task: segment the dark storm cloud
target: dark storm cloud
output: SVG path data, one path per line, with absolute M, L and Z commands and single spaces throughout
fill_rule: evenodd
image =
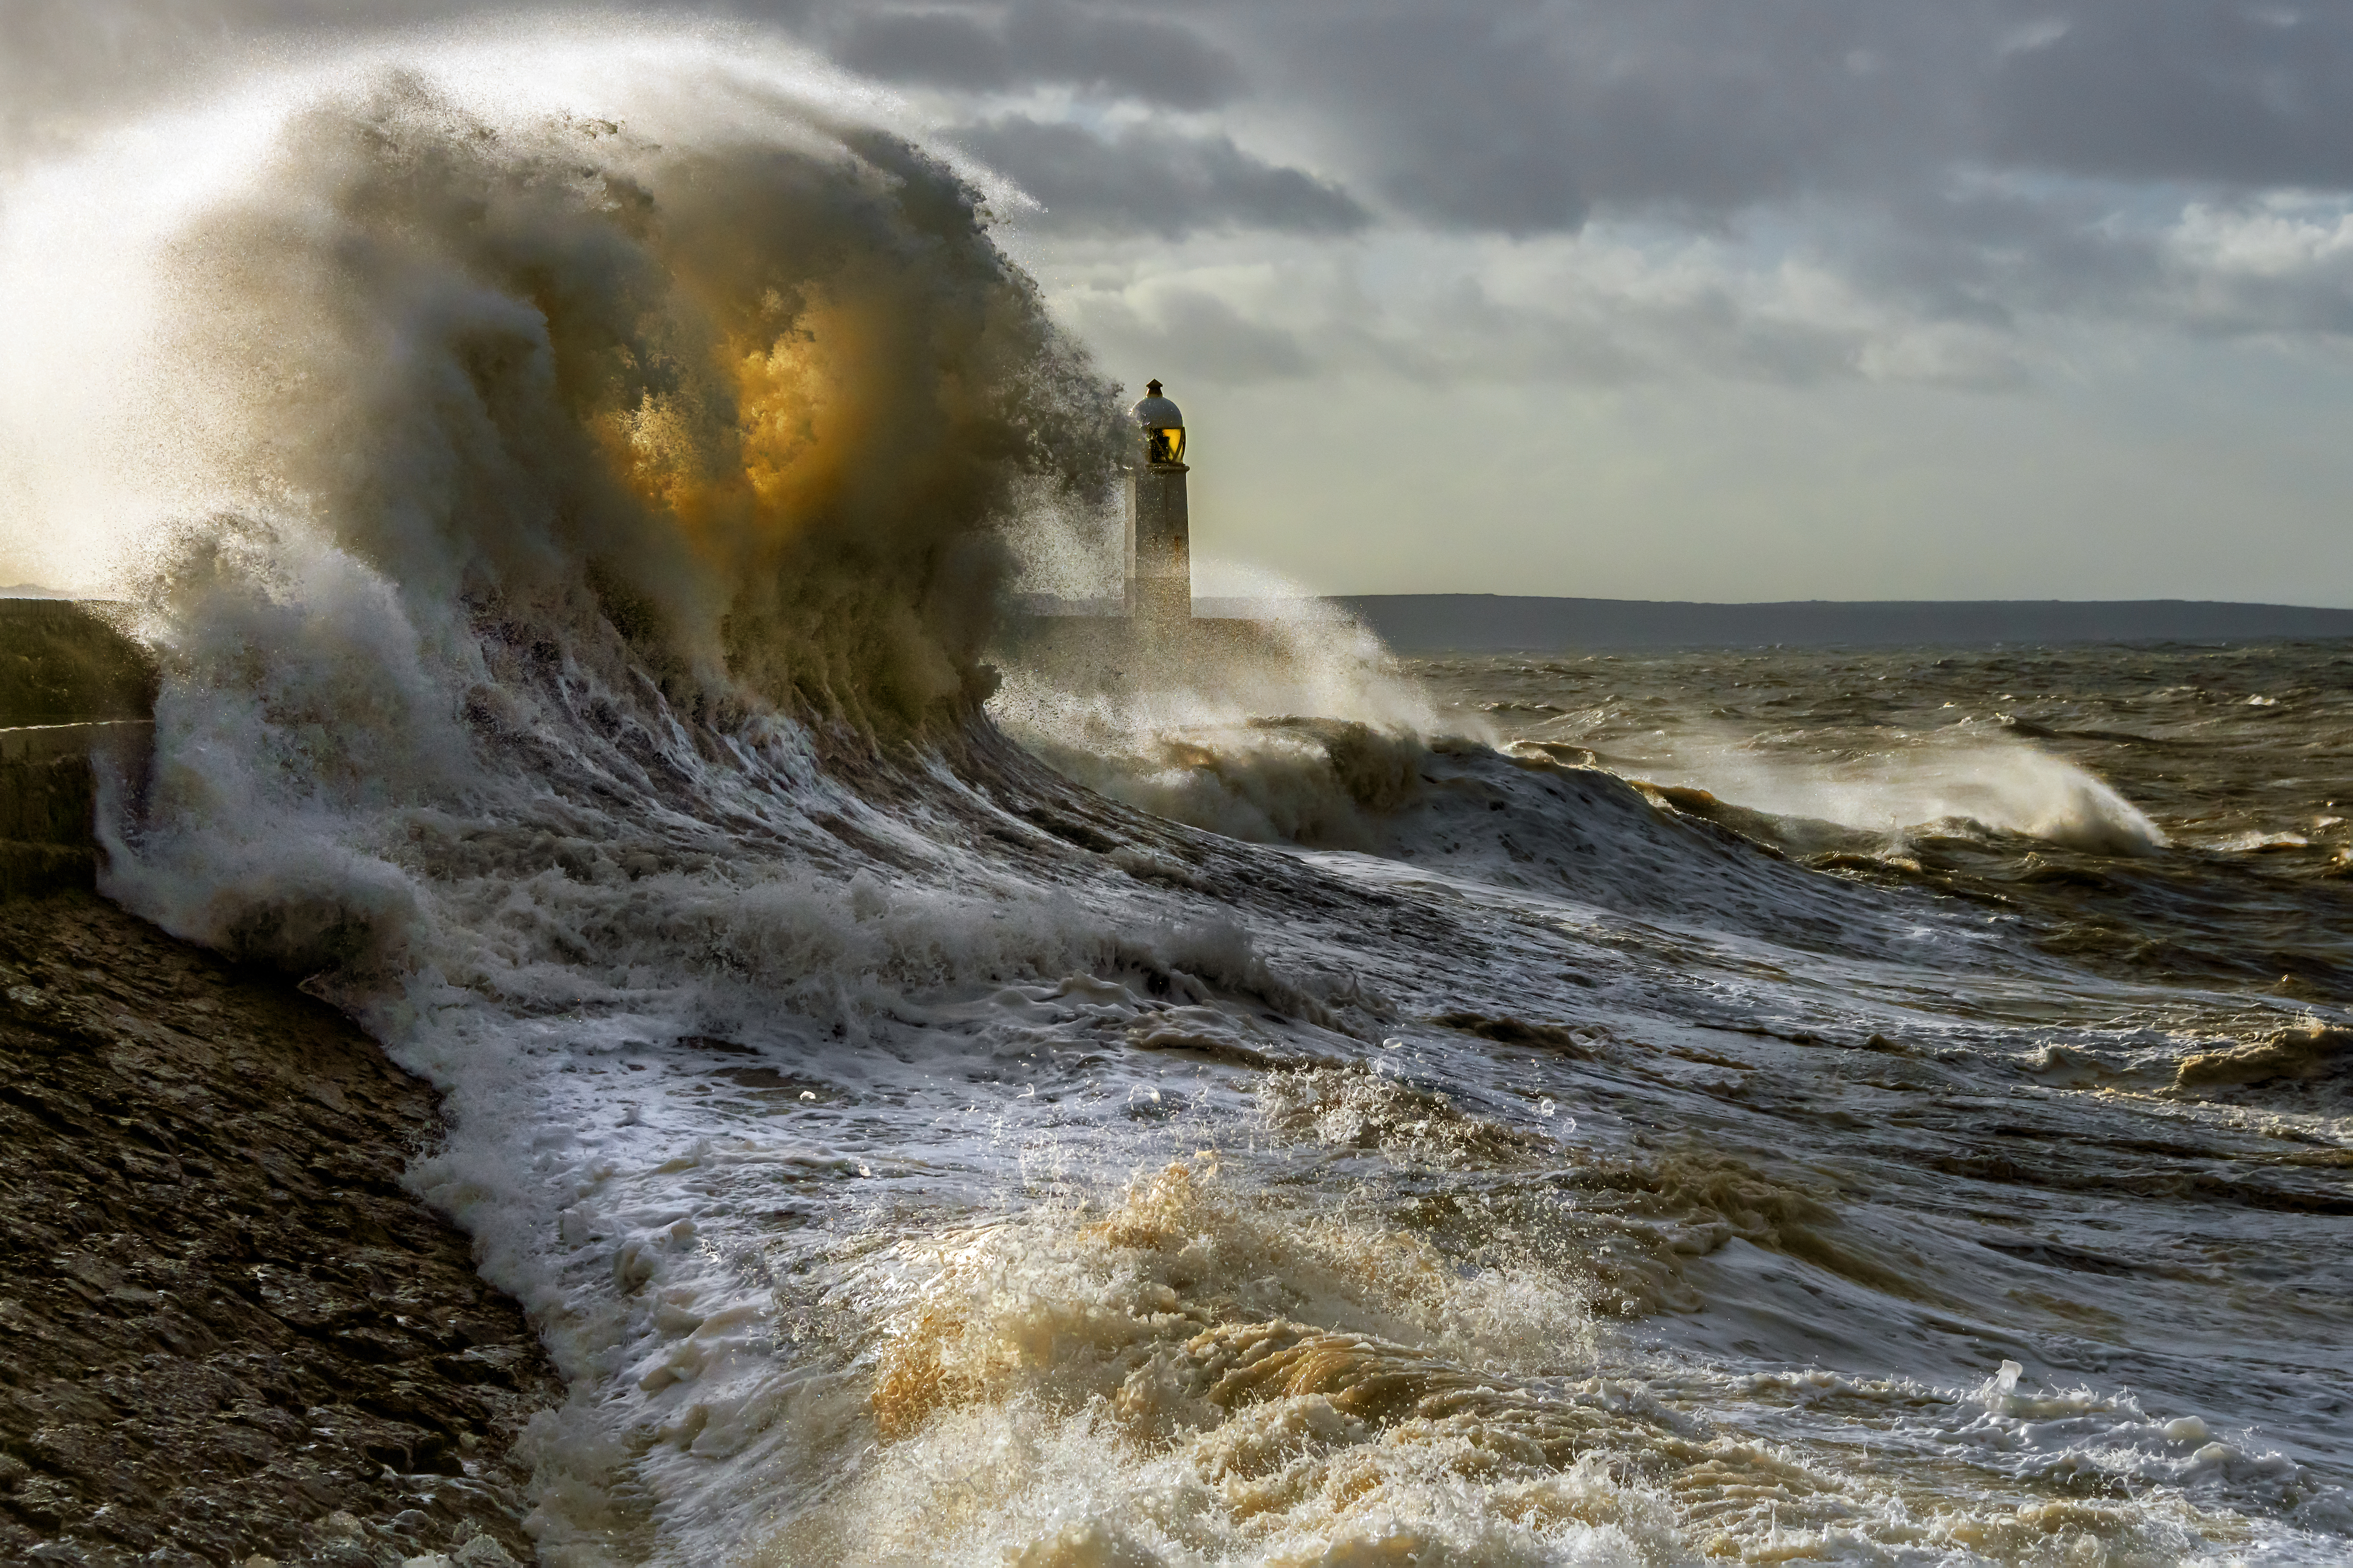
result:
M 1957 167 L 2015 168 L 2091 179 L 2353 186 L 2353 6 L 2300 10 L 2162 0 L 2105 0 L 2052 5 L 1989 0 L 1905 4 L 1781 0 L 1731 5 L 1699 0 L 1538 5 L 1514 0 L 1440 0 L 1440 4 L 1338 9 L 1314 3 L 1220 16 L 1220 24 L 1252 30 L 1281 62 L 1266 72 L 1328 120 L 1334 151 L 1399 207 L 1430 223 L 1523 233 L 1574 226 L 1599 206 L 1673 208 L 1702 216 L 1808 194 L 1877 195 L 1936 181 Z
M 1937 51 L 1957 30 L 1934 5 L 1890 8 L 1852 0 L 1791 0 L 1732 7 L 1709 0 L 1617 0 L 1606 5 L 1517 0 L 1310 0 L 1136 7 L 1108 4 L 950 5 L 889 10 L 819 1 L 807 26 L 844 64 L 891 81 L 988 93 L 1060 86 L 1185 110 L 1219 105 L 1294 122 L 1330 164 L 1406 216 L 1443 226 L 1524 233 L 1576 227 L 1598 203 L 1662 203 L 1714 211 L 1856 175 L 1952 142 L 1966 94 L 1924 90 L 1894 66 Z M 1978 52 L 1991 58 L 1999 19 L 1978 26 Z
M 1363 226 L 1370 216 L 1345 192 L 1294 169 L 1278 166 L 1247 154 L 1226 136 L 1191 137 L 1148 126 L 1101 137 L 1079 126 L 1007 115 L 953 133 L 955 140 L 1017 181 L 1047 208 L 1036 226 L 1071 231 L 1128 231 L 1176 237 L 1200 229 L 1243 227 L 1316 233 L 1342 233 Z
M 2037 313 L 2167 317 L 2219 331 L 2337 331 L 2353 320 L 2353 277 L 2328 247 L 2282 237 L 2259 267 L 2232 241 L 2184 251 L 2178 230 L 2191 206 L 2256 222 L 2271 191 L 2353 189 L 2353 6 L 2246 0 L 652 0 L 631 7 L 772 26 L 865 75 L 911 89 L 964 131 L 960 139 L 1043 201 L 1042 232 L 1172 237 L 1208 230 L 1331 234 L 1380 226 L 1540 242 L 1603 219 L 1789 253 L 1910 315 L 2000 332 Z M 505 7 L 409 0 L 0 0 L 0 130 L 16 157 L 221 54 Z
M 982 6 L 877 13 L 854 5 L 821 14 L 845 62 L 897 80 L 1000 90 L 1060 83 L 1186 108 L 1227 101 L 1293 121 L 1318 142 L 1330 170 L 1420 223 L 1519 234 L 1573 229 L 1598 209 L 1652 209 L 1700 218 L 1805 195 L 1880 195 L 1969 167 L 2024 169 L 2082 178 L 2345 188 L 2353 176 L 2353 7 L 2215 4 L 2211 0 L 1293 0 L 1240 5 L 1207 1 L 1179 8 Z
M 2040 47 L 2014 51 L 1993 76 L 1987 102 L 1988 155 L 2007 162 L 2115 178 L 2210 181 L 2242 185 L 2353 186 L 2353 12 L 2341 5 L 2320 8 L 2185 4 L 2180 0 L 2144 0 L 2138 4 L 2069 11 L 2064 30 Z
M 1182 109 L 1207 108 L 1228 100 L 1241 86 L 1241 73 L 1232 58 L 1186 28 L 1144 15 L 1047 0 L 1025 0 L 999 12 L 857 8 L 837 14 L 828 27 L 835 58 L 849 67 L 882 79 L 984 91 L 1054 83 Z
M 1420 224 L 1518 234 L 1573 229 L 1598 210 L 1651 209 L 1700 222 L 1793 196 L 1914 194 L 1957 168 L 2018 169 L 2084 178 L 2264 187 L 2353 185 L 2353 6 L 2197 0 L 958 0 L 883 5 L 868 0 L 654 0 L 653 10 L 771 23 L 877 79 L 955 94 L 1008 95 L 1046 89 L 1184 112 L 1219 109 L 1254 123 L 1284 125 L 1287 146 L 1314 147 L 1319 174 L 1298 193 L 1313 207 L 1335 180 Z M 0 87 L 37 102 L 117 91 L 229 41 L 332 33 L 518 8 L 429 0 L 7 0 L 0 5 Z
M 1293 93 L 1329 118 L 1331 153 L 1409 216 L 1441 226 L 1525 234 L 1577 227 L 1599 204 L 1719 212 L 1808 190 L 1864 182 L 1899 159 L 1951 140 L 1949 92 L 1912 93 L 1887 79 L 1891 28 L 1874 15 L 1824 6 L 1693 5 L 1686 0 L 1651 0 L 1643 5 L 1538 6 L 1493 0 L 1343 13 L 1303 6 L 1265 26 Z

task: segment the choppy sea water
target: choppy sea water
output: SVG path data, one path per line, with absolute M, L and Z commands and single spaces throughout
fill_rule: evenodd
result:
M 2353 904 L 2346 815 L 2353 648 L 2316 646 L 1792 651 L 1418 659 L 1437 732 L 1482 735 L 1421 758 L 1411 799 L 1346 826 L 1360 847 L 1297 858 L 1475 940 L 1476 956 L 1368 927 L 1360 949 L 1384 996 L 1411 996 L 1363 1078 L 1261 1079 L 1260 1120 L 1329 1152 L 1314 1184 L 1344 1181 L 1352 1208 L 1448 1259 L 1461 1289 L 1515 1303 L 1571 1279 L 1586 1361 L 1564 1365 L 1560 1320 L 1508 1350 L 1424 1331 L 1400 1341 L 1512 1405 L 1447 1428 L 1484 1459 L 1489 1422 L 1624 1423 L 1560 1447 L 1653 1508 L 1651 1539 L 1619 1512 L 1612 1549 L 1773 1560 L 2017 1562 L 2333 1561 L 2345 1553 L 2347 1115 L 2353 1051 L 2343 1012 Z M 1211 821 L 1264 793 L 1250 768 L 1173 748 L 1105 787 Z M 1429 1560 L 1573 1561 L 1564 1544 L 1499 1544 L 1542 1512 L 1491 1477 L 1479 1528 Z M 1434 1436 L 1409 1419 L 1355 1440 L 1375 1450 Z
M 492 1272 L 532 1302 L 576 1391 L 542 1432 L 539 1527 L 551 1561 L 1096 1564 L 1681 1562 L 2332 1563 L 2347 1552 L 2348 1102 L 2344 836 L 2328 792 L 2348 649 L 2319 647 L 1430 660 L 1387 676 L 1386 703 L 1427 700 L 1427 729 L 1166 716 L 1096 759 L 1095 795 L 1016 745 L 1071 763 L 1070 730 L 969 727 L 918 770 L 841 774 L 782 728 L 709 754 L 646 736 L 667 782 L 588 773 L 465 820 L 402 811 L 402 844 L 375 848 L 430 899 L 454 965 L 336 994 L 461 1097 L 459 1131 L 418 1178 L 490 1242 Z M 2129 749 L 2167 789 L 2093 748 Z
M 175 931 L 300 977 L 448 1092 L 450 1123 L 411 1182 L 473 1233 L 486 1275 L 526 1303 L 572 1391 L 533 1430 L 535 1532 L 550 1563 L 1110 1565 L 2333 1563 L 2348 1550 L 2346 669 L 2344 647 L 1397 661 L 1306 605 L 1235 668 L 1165 667 L 1113 697 L 988 653 L 997 610 L 1093 536 L 1119 447 L 1116 397 L 990 238 L 980 180 L 902 113 L 793 59 L 595 28 L 560 38 L 388 44 L 381 56 L 302 64 L 12 180 L 0 272 L 27 326 L 7 372 L 9 449 L 74 461 L 62 496 L 120 521 L 118 573 L 164 667 L 153 786 L 108 804 L 111 895 Z
M 1484 716 L 1502 738 L 1579 750 L 1627 776 L 1706 789 L 1774 820 L 1718 815 L 1812 866 L 2015 907 L 2053 948 L 2121 972 L 2274 984 L 2283 994 L 2341 1000 L 2353 979 L 2345 880 L 2353 864 L 2353 689 L 2343 644 L 2291 642 L 2257 646 L 1704 652 L 1670 655 L 1418 661 L 1413 667 L 1450 716 Z

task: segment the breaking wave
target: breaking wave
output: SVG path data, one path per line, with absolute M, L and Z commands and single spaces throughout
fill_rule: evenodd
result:
M 1356 628 L 1312 618 L 1264 632 L 1247 659 L 1162 671 L 1114 703 L 992 652 L 1024 552 L 1085 533 L 1118 458 L 1114 393 L 991 238 L 982 184 L 858 90 L 793 66 L 624 36 L 571 40 L 534 63 L 459 46 L 282 79 L 174 129 L 182 183 L 96 270 L 142 279 L 141 353 L 90 478 L 126 519 L 119 571 L 164 668 L 153 784 L 108 822 L 111 894 L 175 931 L 300 977 L 448 1091 L 451 1126 L 409 1179 L 474 1234 L 486 1274 L 525 1302 L 573 1392 L 534 1426 L 534 1534 L 548 1563 L 1671 1563 L 1703 1554 L 1926 1562 L 2177 1562 L 2224 1544 L 2323 1552 L 2348 1527 L 2323 1387 L 2278 1445 L 2253 1431 L 2266 1399 L 2116 1325 L 2157 1314 L 2194 1346 L 2306 1341 L 2301 1306 L 2135 1262 L 2179 1239 L 2170 1219 L 2105 1251 L 2056 1230 L 2107 1223 L 2118 1176 L 2080 1142 L 2155 1159 L 2142 1118 L 2235 1110 L 2337 1076 L 2341 1025 L 2283 1033 L 2272 1008 L 2104 982 L 1948 901 L 1819 874 L 1744 829 L 1575 756 L 1463 734 Z M 1968 778 L 1854 784 L 1902 822 L 1956 816 L 2106 852 L 2162 845 L 2153 823 L 2096 781 L 2011 751 Z M 2218 1119 L 2187 1194 L 2245 1216 L 2330 1214 L 2327 1162 L 2277 1163 L 2272 1132 Z M 2148 1105 L 2042 1081 L 2065 1049 L 2131 1057 Z M 137 200 L 153 133 L 43 189 Z M 1956 1181 L 2046 1194 L 2031 1224 L 1949 1200 Z M 106 370 L 43 352 L 26 360 L 78 410 Z M 1783 794 L 1757 805 L 1852 822 L 1855 803 Z M 1974 1110 L 2000 1101 L 2018 1147 L 1985 1155 Z M 2277 1111 L 2318 1148 L 2333 1098 Z

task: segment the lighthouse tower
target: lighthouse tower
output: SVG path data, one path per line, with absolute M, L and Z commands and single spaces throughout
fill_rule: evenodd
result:
M 1188 622 L 1192 612 L 1184 428 L 1178 405 L 1161 395 L 1160 381 L 1147 383 L 1147 395 L 1130 410 L 1139 430 L 1138 448 L 1130 471 L 1126 537 L 1126 610 L 1131 621 L 1142 627 L 1173 626 Z

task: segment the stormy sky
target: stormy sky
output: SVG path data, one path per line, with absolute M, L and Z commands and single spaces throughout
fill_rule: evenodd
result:
M 2353 605 L 2353 6 L 2160 0 L 1168 0 L 1165 3 L 746 0 L 658 15 L 784 38 L 893 92 L 941 138 L 1008 177 L 1003 237 L 1115 377 L 1166 380 L 1192 425 L 1197 547 L 1333 591 L 1453 590 L 1695 598 L 2183 596 Z M 0 14 L 0 137 L 20 164 L 160 93 L 200 91 L 206 74 L 393 23 L 465 26 L 491 14 L 474 6 L 272 0 L 12 0 Z

